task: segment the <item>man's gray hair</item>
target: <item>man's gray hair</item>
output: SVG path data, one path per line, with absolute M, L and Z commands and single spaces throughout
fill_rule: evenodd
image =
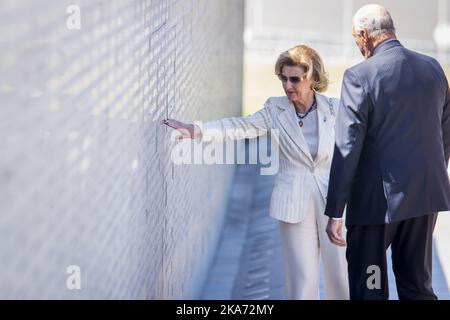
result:
M 353 18 L 353 24 L 354 32 L 359 33 L 365 29 L 368 31 L 370 37 L 374 38 L 380 35 L 388 33 L 395 33 L 395 28 L 394 23 L 390 14 L 385 7 L 376 4 L 370 4 L 364 6 L 357 11 Z

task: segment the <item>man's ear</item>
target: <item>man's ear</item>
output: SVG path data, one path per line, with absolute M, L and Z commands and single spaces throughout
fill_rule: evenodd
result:
M 364 43 L 368 43 L 370 39 L 369 32 L 365 29 L 364 29 L 360 31 L 360 35 L 364 42 Z

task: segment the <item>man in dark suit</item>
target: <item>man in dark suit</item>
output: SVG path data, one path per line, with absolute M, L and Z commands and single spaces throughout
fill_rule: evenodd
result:
M 406 49 L 396 38 L 394 25 L 388 10 L 378 5 L 368 5 L 360 9 L 353 19 L 353 34 L 360 51 L 367 60 L 345 71 L 340 105 L 336 123 L 336 142 L 331 171 L 325 214 L 330 217 L 327 228 L 328 236 L 333 243 L 343 246 L 347 245 L 347 256 L 351 299 L 388 299 L 386 250 L 391 244 L 393 269 L 400 299 L 437 299 L 432 288 L 432 236 L 438 212 L 450 210 L 450 186 L 447 168 L 450 152 L 450 98 L 449 85 L 441 66 L 432 58 Z M 342 216 L 346 206 L 347 242 L 342 235 Z

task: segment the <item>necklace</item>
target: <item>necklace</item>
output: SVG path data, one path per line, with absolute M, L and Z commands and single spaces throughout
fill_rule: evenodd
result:
M 315 98 L 314 101 L 312 105 L 306 113 L 302 115 L 302 114 L 296 112 L 297 116 L 299 120 L 299 123 L 300 127 L 303 127 L 304 124 L 303 119 L 306 118 L 309 113 L 317 108 L 317 104 Z

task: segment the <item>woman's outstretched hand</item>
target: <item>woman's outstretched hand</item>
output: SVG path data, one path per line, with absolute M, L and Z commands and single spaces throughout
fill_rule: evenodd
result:
M 192 124 L 186 124 L 182 122 L 172 119 L 167 119 L 163 121 L 164 124 L 180 132 L 180 135 L 176 137 L 177 141 L 188 138 L 192 139 L 197 138 L 201 136 L 201 132 L 200 128 Z

